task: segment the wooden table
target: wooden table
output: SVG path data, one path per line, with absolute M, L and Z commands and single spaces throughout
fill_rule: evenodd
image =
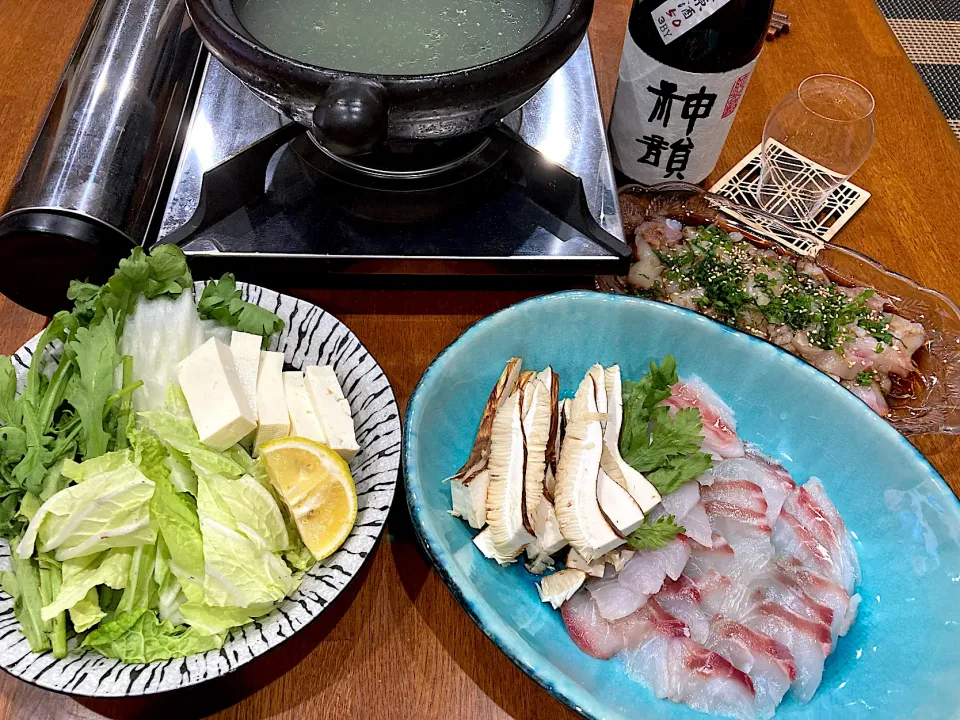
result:
M 246 667 L 223 681 L 179 694 L 137 702 L 76 700 L 49 693 L 0 674 L 0 710 L 3 716 L 29 719 L 157 716 L 186 718 L 221 711 L 224 718 L 360 718 L 398 720 L 409 718 L 572 718 L 576 716 L 517 669 L 469 620 L 414 546 L 403 500 L 399 493 L 386 537 L 369 563 L 366 581 L 280 650 Z M 839 235 L 838 241 L 869 254 L 885 265 L 960 299 L 960 238 L 953 222 L 960 203 L 960 147 L 872 0 L 778 0 L 778 9 L 788 12 L 794 24 L 790 34 L 767 45 L 717 169 L 726 170 L 758 143 L 766 115 L 775 103 L 808 75 L 826 71 L 862 80 L 876 96 L 877 143 L 855 181 L 873 193 L 872 199 Z M 429 361 L 475 320 L 524 296 L 521 292 L 476 294 L 423 291 L 302 291 L 298 293 L 323 305 L 351 327 L 385 368 L 402 407 Z M 92 0 L 2 0 L 0 8 L 0 201 L 5 198 Z M 602 102 L 609 113 L 630 0 L 598 0 L 590 31 Z M 0 352 L 10 353 L 41 328 L 45 320 L 0 297 Z M 917 444 L 956 490 L 960 492 L 960 441 L 946 438 L 924 438 Z

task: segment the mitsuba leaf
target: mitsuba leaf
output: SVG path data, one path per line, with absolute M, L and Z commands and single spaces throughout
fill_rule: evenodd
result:
M 283 328 L 284 322 L 273 313 L 257 305 L 247 302 L 242 299 L 240 290 L 236 287 L 236 280 L 232 274 L 226 272 L 219 281 L 211 281 L 204 289 L 198 304 L 198 311 L 201 317 L 214 320 L 222 325 L 236 328 L 240 331 L 267 337 Z
M 676 524 L 674 515 L 660 516 L 656 521 L 651 523 L 646 518 L 641 526 L 631 533 L 627 540 L 629 546 L 638 550 L 654 550 L 663 547 L 677 535 L 685 532 L 685 528 Z

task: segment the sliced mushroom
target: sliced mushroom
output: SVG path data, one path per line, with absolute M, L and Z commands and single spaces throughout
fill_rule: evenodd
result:
M 486 523 L 486 497 L 488 477 L 486 472 L 490 449 L 490 444 L 494 419 L 497 411 L 517 386 L 521 365 L 521 358 L 511 358 L 490 394 L 482 416 L 473 447 L 467 461 L 454 476 L 448 479 L 451 485 L 452 513 L 455 517 L 463 517 L 473 528 L 481 529 Z
M 604 557 L 604 561 L 612 566 L 615 572 L 619 573 L 630 559 L 635 555 L 635 551 L 625 548 L 620 548 L 610 552 Z
M 604 383 L 607 400 L 607 419 L 604 431 L 601 467 L 607 476 L 629 493 L 638 506 L 642 514 L 647 513 L 662 500 L 660 495 L 654 486 L 639 472 L 626 463 L 620 454 L 619 445 L 623 419 L 622 381 L 619 367 L 615 365 L 604 370 Z
M 533 531 L 535 527 L 535 516 L 544 492 L 545 477 L 548 465 L 548 450 L 553 445 L 551 434 L 556 405 L 552 403 L 556 381 L 556 374 L 549 367 L 525 385 L 523 389 L 523 428 L 526 456 L 524 500 L 524 511 L 527 529 Z
M 486 523 L 486 500 L 489 482 L 489 470 L 485 467 L 467 481 L 451 480 L 452 515 L 466 520 L 470 526 L 476 529 L 482 529 Z
M 605 570 L 604 566 L 605 562 L 604 557 L 592 562 L 586 561 L 575 549 L 571 548 L 568 553 L 565 562 L 566 567 L 580 570 L 591 576 L 595 577 L 602 578 Z
M 487 510 L 486 518 L 490 528 L 492 541 L 498 555 L 505 557 L 514 556 L 535 538 L 525 527 L 523 512 L 523 498 L 526 456 L 523 436 L 521 410 L 524 392 L 522 386 L 508 398 L 497 412 L 493 423 L 488 468 L 490 478 L 486 500 Z
M 499 565 L 507 565 L 515 561 L 522 550 L 519 550 L 515 553 L 511 555 L 504 555 L 499 553 L 493 541 L 491 528 L 487 527 L 474 537 L 473 542 L 485 557 L 495 560 Z
M 567 542 L 561 533 L 553 504 L 546 497 L 542 497 L 535 515 L 534 526 L 536 541 L 527 546 L 527 555 L 530 562 L 527 565 L 527 569 L 534 574 L 540 574 L 548 567 L 553 567 L 552 556 L 566 546 Z
M 581 587 L 586 578 L 586 573 L 580 570 L 568 568 L 544 577 L 537 586 L 538 593 L 542 601 L 549 604 L 556 610 Z
M 624 542 L 601 512 L 598 500 L 597 491 L 603 440 L 602 422 L 606 420 L 607 404 L 603 368 L 594 364 L 580 384 L 572 403 L 558 465 L 555 508 L 561 532 L 573 548 L 588 562 L 598 558 Z
M 597 499 L 602 513 L 609 523 L 613 526 L 620 536 L 626 538 L 644 522 L 644 514 L 637 502 L 629 493 L 601 469 L 599 475 L 597 485 Z

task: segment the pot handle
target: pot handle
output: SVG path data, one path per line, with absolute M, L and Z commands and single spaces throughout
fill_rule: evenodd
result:
M 351 156 L 370 152 L 386 139 L 388 123 L 388 109 L 385 90 L 382 85 L 370 79 L 355 77 L 344 77 L 330 84 L 325 95 L 313 111 L 313 130 L 316 140 L 337 156 Z

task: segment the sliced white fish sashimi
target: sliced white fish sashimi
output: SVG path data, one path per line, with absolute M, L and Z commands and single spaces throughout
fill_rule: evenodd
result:
M 766 502 L 768 523 L 771 527 L 775 523 L 786 498 L 797 486 L 783 468 L 772 463 L 764 463 L 748 452 L 747 457 L 726 460 L 717 464 L 710 473 L 715 480 L 746 480 L 759 487 Z
M 860 576 L 859 563 L 851 541 L 842 522 L 834 507 L 826 497 L 818 480 L 813 479 L 805 485 L 798 487 L 786 500 L 773 534 L 773 541 L 779 555 L 795 556 L 807 567 L 834 580 L 850 594 Z
M 694 641 L 686 624 L 663 610 L 655 600 L 651 600 L 637 613 L 638 621 L 646 630 L 645 636 L 640 643 L 625 650 L 623 654 L 628 673 L 651 690 L 656 696 L 685 704 L 699 711 L 732 718 L 753 718 L 755 695 L 753 682 L 747 674 L 734 667 L 729 661 Z
M 845 578 L 849 575 L 849 580 L 845 585 L 848 592 L 852 592 L 854 586 L 861 581 L 861 573 L 858 556 L 853 546 L 852 540 L 838 511 L 827 495 L 820 480 L 812 476 L 809 481 L 802 486 L 821 515 L 826 518 L 839 539 L 841 556 L 845 570 Z
M 744 444 L 736 434 L 736 427 L 731 410 L 698 378 L 694 377 L 671 386 L 671 396 L 665 400 L 664 404 L 677 409 L 695 407 L 700 410 L 702 420 L 704 439 L 702 450 L 722 458 L 742 457 L 745 453 Z
M 663 497 L 662 502 L 649 513 L 648 518 L 649 524 L 655 522 L 664 515 L 674 515 L 675 521 L 678 525 L 684 528 L 684 534 L 689 538 L 703 545 L 710 546 L 712 533 L 708 517 L 700 498 L 700 488 L 698 482 L 688 482 L 681 486 L 678 490 Z
M 744 625 L 774 639 L 789 649 L 796 666 L 796 676 L 792 683 L 792 692 L 797 700 L 804 703 L 810 700 L 820 683 L 822 676 L 824 662 L 831 649 L 831 639 L 829 628 L 822 624 L 802 617 L 773 602 L 765 601 L 756 605 L 742 621 Z
M 860 599 L 858 594 L 849 597 L 845 589 L 830 579 L 818 574 L 807 568 L 795 557 L 778 558 L 776 569 L 776 576 L 778 581 L 793 592 L 804 596 L 804 601 L 829 608 L 832 612 L 831 630 L 834 638 L 845 635 L 855 619 Z
M 661 504 L 663 514 L 673 514 L 678 521 L 684 517 L 694 507 L 701 497 L 699 487 L 696 482 L 687 482 L 674 492 L 668 494 L 663 496 Z
M 679 578 L 690 556 L 690 545 L 681 537 L 677 537 L 661 549 L 639 551 L 625 564 L 618 577 L 619 582 L 636 593 L 648 595 L 658 592 L 667 578 L 674 580 Z
M 687 537 L 701 545 L 708 545 L 712 543 L 712 530 L 709 519 L 703 502 L 698 502 L 682 519 L 679 523 L 684 529 Z
M 797 671 L 793 656 L 787 647 L 767 635 L 757 632 L 738 622 L 717 616 L 711 621 L 709 637 L 705 643 L 707 647 L 727 659 L 735 667 L 750 676 L 755 690 L 755 715 L 760 718 L 770 718 L 795 679 Z
M 661 590 L 655 597 L 656 602 L 667 612 L 676 618 L 684 622 L 690 630 L 690 637 L 699 644 L 705 644 L 709 636 L 710 626 L 710 615 L 702 606 L 702 594 L 697 584 L 687 576 L 682 575 L 675 581 L 667 581 Z
M 606 620 L 611 621 L 618 620 L 631 614 L 640 608 L 648 600 L 648 595 L 637 592 L 629 588 L 617 578 L 608 579 L 592 579 L 585 585 L 596 604 L 601 616 Z

